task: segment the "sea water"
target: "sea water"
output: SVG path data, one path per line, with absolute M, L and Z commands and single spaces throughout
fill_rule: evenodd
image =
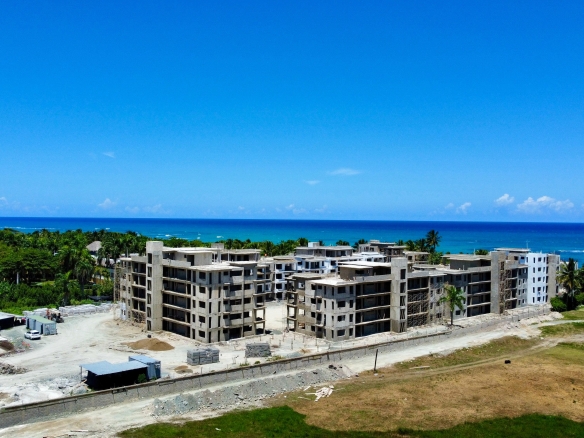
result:
M 103 229 L 120 232 L 132 231 L 156 239 L 175 237 L 210 242 L 227 239 L 234 239 L 258 241 L 269 240 L 276 242 L 304 237 L 311 241 L 322 241 L 326 244 L 333 244 L 339 240 L 345 240 L 352 244 L 360 239 L 376 239 L 388 242 L 422 239 L 428 230 L 435 229 L 443 237 L 438 250 L 442 251 L 471 253 L 478 248 L 490 250 L 500 247 L 530 248 L 534 252 L 550 252 L 560 254 L 563 259 L 571 257 L 579 261 L 581 266 L 584 261 L 584 223 L 533 223 L 417 221 L 343 221 L 321 220 L 252 220 L 230 219 L 149 219 L 111 218 L 27 218 L 7 217 L 0 219 L 0 228 L 11 228 L 27 232 L 43 229 L 64 231 L 78 229 L 89 231 Z

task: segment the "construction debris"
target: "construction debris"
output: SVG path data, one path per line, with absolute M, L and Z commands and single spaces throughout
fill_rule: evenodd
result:
M 26 368 L 20 367 L 15 366 L 7 363 L 1 362 L 0 363 L 0 374 L 22 374 L 28 371 Z
M 334 388 L 335 387 L 331 385 L 328 387 L 323 387 L 320 389 L 315 393 L 314 394 L 316 395 L 315 402 L 316 402 L 321 398 L 325 397 L 329 397 L 332 393 Z

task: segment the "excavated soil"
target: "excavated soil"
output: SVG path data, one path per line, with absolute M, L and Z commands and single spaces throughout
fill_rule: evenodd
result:
M 2 340 L 1 342 L 0 340 L 0 350 L 4 350 L 6 352 L 10 352 L 15 350 L 15 346 L 10 342 L 6 340 Z
M 125 343 L 123 344 L 135 350 L 163 351 L 166 351 L 174 349 L 174 347 L 166 342 L 160 340 L 155 338 L 148 338 L 137 341 Z

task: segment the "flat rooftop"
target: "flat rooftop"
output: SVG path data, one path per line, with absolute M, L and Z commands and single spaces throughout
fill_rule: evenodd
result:
M 530 251 L 530 249 L 524 248 L 495 248 L 496 251 L 514 252 L 525 253 L 529 253 Z
M 491 260 L 491 256 L 489 255 L 483 255 L 463 254 L 445 254 L 442 258 L 447 258 L 451 260 L 473 261 L 480 260 Z
M 107 361 L 102 361 L 93 363 L 85 364 L 80 365 L 80 367 L 96 375 L 104 375 L 113 374 L 121 372 L 139 369 L 146 369 L 147 365 L 139 361 L 134 360 L 130 361 L 121 363 L 113 364 Z
M 364 268 L 362 267 L 385 267 L 390 268 L 392 263 L 388 262 L 384 262 L 362 261 L 356 260 L 358 261 L 353 261 L 343 262 L 339 263 L 339 267 Z

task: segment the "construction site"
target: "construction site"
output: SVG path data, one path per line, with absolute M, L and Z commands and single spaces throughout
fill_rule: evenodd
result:
M 0 375 L 0 407 L 6 407 L 38 402 L 86 393 L 90 390 L 81 373 L 80 365 L 98 361 L 123 362 L 133 355 L 148 355 L 161 363 L 161 379 L 169 379 L 233 369 L 285 359 L 301 358 L 320 353 L 426 337 L 431 343 L 431 336 L 450 331 L 447 326 L 437 323 L 421 325 L 402 333 L 387 332 L 345 341 L 331 341 L 288 330 L 288 308 L 286 302 L 267 304 L 266 309 L 266 325 L 269 329 L 269 334 L 214 344 L 214 348 L 218 351 L 218 360 L 196 365 L 189 364 L 189 356 L 198 343 L 179 335 L 164 331 L 148 332 L 144 324 L 122 319 L 120 307 L 95 306 L 94 312 L 87 308 L 61 314 L 65 322 L 58 325 L 58 334 L 43 336 L 41 340 L 24 342 L 24 325 L 2 331 L 2 336 L 16 347 L 10 351 L 6 351 L 0 360 L 19 374 L 17 378 L 10 372 Z M 465 319 L 461 327 L 474 328 L 475 332 L 487 331 L 501 322 L 499 315 L 484 315 L 480 317 Z M 252 341 L 269 345 L 270 355 L 266 357 L 246 357 L 246 345 Z M 522 309 L 527 317 L 541 316 L 544 309 Z

